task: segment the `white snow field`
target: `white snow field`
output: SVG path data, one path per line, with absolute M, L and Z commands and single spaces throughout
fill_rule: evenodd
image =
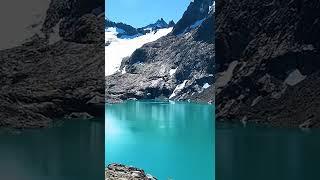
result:
M 117 36 L 116 36 L 120 29 L 111 28 L 107 28 L 105 33 L 105 37 L 106 41 L 112 42 L 107 46 L 105 48 L 105 75 L 108 76 L 120 71 L 120 66 L 123 59 L 124 58 L 130 56 L 137 49 L 141 47 L 145 44 L 156 40 L 166 35 L 172 31 L 172 28 L 158 29 L 160 30 L 150 32 L 150 33 L 136 37 L 128 38 L 117 38 Z M 124 72 L 126 71 L 121 71 Z
M 185 86 L 188 81 L 189 80 L 184 80 L 183 83 L 180 84 L 176 86 L 175 90 L 173 92 L 170 96 L 169 99 L 171 99 L 176 96 L 179 92 L 185 88 Z

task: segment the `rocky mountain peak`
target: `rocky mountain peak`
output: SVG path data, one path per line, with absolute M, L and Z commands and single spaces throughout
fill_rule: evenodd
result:
M 174 27 L 175 26 L 175 22 L 172 20 L 168 23 L 168 27 Z
M 184 32 L 190 27 L 194 26 L 201 23 L 208 15 L 210 11 L 210 6 L 212 9 L 213 2 L 215 1 L 211 0 L 193 0 L 189 5 L 187 9 L 184 13 L 181 19 L 178 21 L 173 30 L 173 34 L 176 35 L 180 34 Z
M 156 29 L 167 28 L 168 26 L 167 22 L 166 22 L 163 18 L 159 19 L 154 23 L 153 23 L 139 29 L 151 29 L 149 28 L 153 29 Z
M 156 26 L 161 27 L 167 27 L 168 25 L 164 19 L 162 18 L 158 20 L 157 21 L 155 24 Z

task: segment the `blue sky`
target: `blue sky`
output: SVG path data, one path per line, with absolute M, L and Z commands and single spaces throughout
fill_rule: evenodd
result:
M 106 14 L 107 18 L 113 21 L 118 22 L 122 22 L 131 25 L 135 27 L 141 27 L 153 23 L 158 19 L 163 18 L 167 22 L 173 20 L 176 22 L 181 18 L 184 12 L 187 8 L 191 0 L 106 0 Z

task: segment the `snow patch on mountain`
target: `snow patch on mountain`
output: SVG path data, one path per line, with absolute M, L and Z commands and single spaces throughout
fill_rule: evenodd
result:
M 179 92 L 182 92 L 180 91 L 184 89 L 186 84 L 188 80 L 184 80 L 183 83 L 180 84 L 176 86 L 175 90 L 173 92 L 170 96 L 169 99 L 171 99 L 176 96 Z
M 201 25 L 205 19 L 204 17 L 204 19 L 198 20 L 188 28 L 193 29 L 194 29 Z
M 299 83 L 305 79 L 306 77 L 306 76 L 301 74 L 301 72 L 297 69 L 295 69 L 295 70 L 291 72 L 285 80 L 284 83 L 289 85 L 292 86 L 293 86 Z
M 53 28 L 52 31 L 49 36 L 49 45 L 53 44 L 61 40 L 62 39 L 59 34 L 60 30 L 59 28 L 62 21 L 61 19 Z
M 209 10 L 208 14 L 210 14 L 212 11 L 215 12 L 215 1 L 214 1 L 212 6 L 209 6 Z
M 175 74 L 178 68 L 174 68 L 176 69 L 171 69 L 169 72 L 171 78 L 174 74 Z
M 123 58 L 128 57 L 137 49 L 141 47 L 145 44 L 156 40 L 166 35 L 172 31 L 172 28 L 166 28 L 164 29 L 160 29 L 156 31 L 153 31 L 144 35 L 139 36 L 134 38 L 127 38 L 125 39 L 117 38 L 117 31 L 106 31 L 105 36 L 106 41 L 108 41 L 111 43 L 109 45 L 105 47 L 105 61 L 106 59 L 105 68 L 105 75 L 108 76 L 120 71 L 120 66 L 123 59 Z
M 227 70 L 218 74 L 217 75 L 217 79 L 215 85 L 218 88 L 226 86 L 232 78 L 233 77 L 233 73 L 235 68 L 238 64 L 238 61 L 234 61 L 230 63 Z
M 118 38 L 122 39 L 133 39 L 143 35 L 144 34 L 139 33 L 138 34 L 132 35 L 123 35 Z
M 125 30 L 121 29 L 122 28 L 112 27 L 108 27 L 106 30 L 106 32 L 109 32 L 115 34 L 121 34 L 125 33 Z
M 198 20 L 193 23 L 193 24 L 188 27 L 180 34 L 178 34 L 178 37 L 180 37 L 186 34 L 192 30 L 197 28 L 198 27 L 204 22 L 205 18 Z
M 212 86 L 207 83 L 205 83 L 202 88 L 202 89 L 206 89 L 210 87 L 210 86 Z

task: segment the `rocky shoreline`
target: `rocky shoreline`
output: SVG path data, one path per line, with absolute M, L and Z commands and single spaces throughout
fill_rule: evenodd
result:
M 105 180 L 156 180 L 158 179 L 149 174 L 146 174 L 143 170 L 133 167 L 131 167 L 119 164 L 109 164 L 105 170 Z

